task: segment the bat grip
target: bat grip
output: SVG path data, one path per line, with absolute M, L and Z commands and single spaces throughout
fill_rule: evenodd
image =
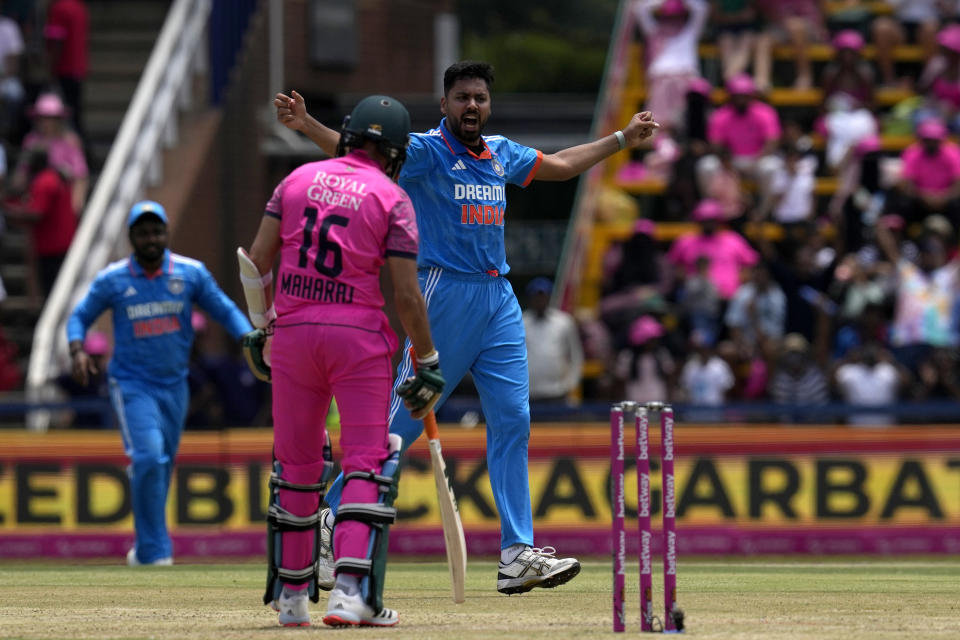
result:
M 439 439 L 439 432 L 434 412 L 431 410 L 423 419 L 424 428 L 429 440 L 435 440 Z M 416 372 L 417 363 L 416 354 L 412 345 L 409 349 L 409 353 L 413 369 Z

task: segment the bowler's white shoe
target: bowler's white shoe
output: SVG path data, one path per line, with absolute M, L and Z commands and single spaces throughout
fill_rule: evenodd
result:
M 272 601 L 271 607 L 279 613 L 278 619 L 281 626 L 289 627 L 310 626 L 310 616 L 308 608 L 308 589 L 294 590 L 284 586 L 278 599 Z
M 556 551 L 553 547 L 535 548 L 527 547 L 509 564 L 499 563 L 497 588 L 500 593 L 509 594 L 524 593 L 536 587 L 545 588 L 552 588 L 566 583 L 580 572 L 581 564 L 574 558 L 555 558 Z
M 371 626 L 384 627 L 397 625 L 399 617 L 396 611 L 385 607 L 377 613 L 362 600 L 361 594 L 349 595 L 341 589 L 335 588 L 331 592 L 328 604 L 328 609 L 323 621 L 327 625 L 335 627 L 354 626 Z
M 319 588 L 325 591 L 329 591 L 334 588 L 335 581 L 334 568 L 333 537 L 333 529 L 326 525 L 330 508 L 324 508 L 321 512 L 321 529 L 320 536 L 319 557 L 317 562 L 318 580 Z
M 173 566 L 173 558 L 168 556 L 168 557 L 159 558 L 151 562 L 146 563 L 142 563 L 138 560 L 135 547 L 129 549 L 126 556 L 126 561 L 128 566 Z

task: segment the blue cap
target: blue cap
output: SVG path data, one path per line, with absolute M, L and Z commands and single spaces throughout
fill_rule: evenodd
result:
M 545 277 L 537 277 L 530 281 L 526 288 L 527 295 L 531 295 L 539 293 L 551 293 L 553 284 L 551 280 Z
M 134 204 L 130 211 L 128 218 L 128 228 L 133 226 L 143 215 L 152 214 L 158 217 L 164 224 L 169 223 L 163 206 L 157 202 L 148 200 L 144 200 Z

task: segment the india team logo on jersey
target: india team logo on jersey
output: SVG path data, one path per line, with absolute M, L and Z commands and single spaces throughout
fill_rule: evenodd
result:
M 498 176 L 502 177 L 505 172 L 502 166 L 496 158 L 492 158 L 491 161 L 492 167 L 494 171 Z
M 184 291 L 185 287 L 185 283 L 183 279 L 178 277 L 171 277 L 168 281 L 167 287 L 170 292 L 175 295 L 179 295 Z

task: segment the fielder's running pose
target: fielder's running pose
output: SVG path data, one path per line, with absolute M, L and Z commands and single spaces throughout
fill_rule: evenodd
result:
M 571 580 L 581 569 L 574 558 L 556 559 L 554 548 L 535 549 L 528 477 L 529 404 L 527 359 L 521 309 L 509 282 L 503 277 L 509 270 L 505 255 L 506 183 L 525 186 L 533 180 L 559 181 L 575 177 L 618 150 L 636 147 L 658 127 L 649 112 L 635 114 L 624 129 L 600 139 L 547 155 L 498 135 L 481 135 L 491 112 L 492 67 L 488 63 L 467 61 L 454 64 L 446 70 L 440 108 L 444 116 L 438 127 L 423 134 L 413 134 L 399 181 L 413 202 L 422 239 L 418 275 L 437 349 L 444 354 L 444 372 L 449 384 L 441 402 L 469 370 L 476 384 L 486 420 L 489 475 L 501 523 L 501 555 L 496 588 L 504 594 L 521 593 L 536 587 L 554 587 Z M 292 91 L 292 98 L 280 93 L 274 99 L 278 120 L 289 128 L 303 132 L 330 155 L 335 152 L 339 135 L 307 114 L 302 96 Z M 422 433 L 423 424 L 398 411 L 401 400 L 395 396 L 390 407 L 391 432 L 400 435 L 406 448 Z M 396 384 L 403 384 L 414 371 L 405 349 Z M 327 495 L 328 504 L 337 511 L 339 479 Z M 321 585 L 332 585 L 328 572 Z
M 90 372 L 97 373 L 95 363 L 84 350 L 84 335 L 96 319 L 107 309 L 111 310 L 115 347 L 108 369 L 111 399 L 119 420 L 126 455 L 130 458 L 131 489 L 136 539 L 126 558 L 129 565 L 172 565 L 173 551 L 166 524 L 165 509 L 172 470 L 186 414 L 189 397 L 187 378 L 189 357 L 194 335 L 190 317 L 195 303 L 204 309 L 237 339 L 254 329 L 244 315 L 219 287 L 203 263 L 171 252 L 167 248 L 167 217 L 163 206 L 153 201 L 136 202 L 128 216 L 129 237 L 134 256 L 115 262 L 100 272 L 67 321 L 73 376 L 84 385 Z
M 387 434 L 392 380 L 391 359 L 399 344 L 385 314 L 379 280 L 381 265 L 387 264 L 393 283 L 397 312 L 419 355 L 419 374 L 398 390 L 415 419 L 423 417 L 438 401 L 444 384 L 417 280 L 418 230 L 409 196 L 393 182 L 404 162 L 411 119 L 402 104 L 384 95 L 362 99 L 344 123 L 335 159 L 305 164 L 283 179 L 271 198 L 248 256 L 239 249 L 241 275 L 253 323 L 262 328 L 260 340 L 245 340 L 247 355 L 263 376 L 272 375 L 275 462 L 268 520 L 268 583 L 264 600 L 279 611 L 279 623 L 292 627 L 309 625 L 308 599 L 319 600 L 317 565 L 321 552 L 321 503 L 333 465 L 323 419 L 335 395 L 341 419 L 342 468 L 345 475 L 336 527 L 336 584 L 331 594 L 324 622 L 330 625 L 394 626 L 398 621 L 397 612 L 382 605 L 388 527 L 396 513 L 392 506 L 397 487 L 401 437 Z M 271 331 L 269 366 L 260 356 Z M 277 280 L 272 284 L 271 271 L 278 253 L 280 258 Z

